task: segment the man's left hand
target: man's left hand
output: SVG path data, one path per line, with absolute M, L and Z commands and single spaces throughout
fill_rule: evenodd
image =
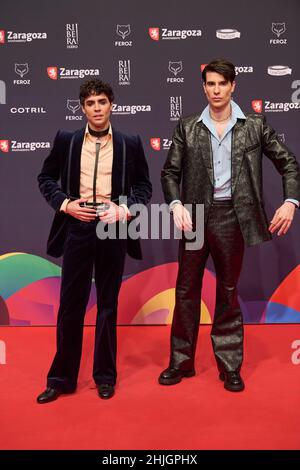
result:
M 293 219 L 296 207 L 292 202 L 286 201 L 276 211 L 273 218 L 270 223 L 269 230 L 271 233 L 275 233 L 278 229 L 278 236 L 283 235 L 281 234 L 286 234 L 290 227 Z
M 99 212 L 99 217 L 101 221 L 105 223 L 110 224 L 114 223 L 121 219 L 122 221 L 125 216 L 125 209 L 122 207 L 115 204 L 114 202 L 110 201 L 106 201 L 104 202 L 109 204 L 109 209 Z

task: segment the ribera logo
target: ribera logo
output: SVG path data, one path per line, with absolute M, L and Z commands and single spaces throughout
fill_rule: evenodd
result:
M 154 137 L 150 139 L 150 144 L 153 150 L 157 151 L 164 150 L 169 150 L 172 142 L 172 140 L 166 138 Z
M 300 102 L 273 102 L 265 100 L 264 102 L 260 99 L 258 100 L 252 100 L 252 108 L 255 112 L 259 113 L 266 112 L 287 112 L 294 109 L 300 109 Z
M 132 41 L 130 40 L 125 40 L 131 33 L 131 29 L 130 24 L 125 25 L 117 24 L 116 31 L 117 35 L 119 35 L 122 39 L 122 41 L 115 41 L 115 46 L 124 47 L 131 47 L 132 45 Z
M 182 97 L 180 96 L 171 96 L 170 99 L 170 121 L 178 121 L 180 118 L 182 114 Z
M 83 119 L 83 115 L 76 115 L 77 111 L 78 111 L 81 109 L 80 100 L 78 99 L 67 99 L 67 102 L 66 106 L 68 110 L 72 112 L 72 114 L 68 115 L 65 116 L 65 120 L 74 121 L 74 120 L 78 121 L 82 121 Z
M 47 67 L 47 74 L 49 78 L 53 80 L 62 79 L 81 79 L 86 77 L 87 76 L 97 76 L 101 75 L 99 69 L 69 69 L 65 67 L 61 67 L 51 66 L 52 67 Z
M 119 60 L 119 85 L 130 85 L 131 71 L 130 61 L 129 59 L 127 60 Z
M 114 102 L 112 109 L 112 114 L 117 115 L 135 115 L 136 113 L 143 112 L 151 112 L 151 105 L 119 105 L 115 103 Z
M 274 23 L 272 22 L 271 30 L 277 37 L 277 39 L 270 39 L 270 44 L 275 45 L 286 45 L 287 43 L 287 39 L 285 38 L 280 38 L 280 37 L 286 30 L 286 24 L 285 22 L 281 23 Z
M 216 30 L 216 37 L 219 39 L 225 40 L 229 40 L 238 38 L 239 39 L 241 35 L 241 34 L 238 30 L 234 29 L 220 29 Z
M 6 85 L 4 81 L 0 80 L 0 104 L 6 104 Z
M 23 77 L 29 73 L 29 67 L 28 63 L 21 64 L 17 63 L 14 64 L 14 69 L 15 73 L 21 77 L 21 79 L 17 79 L 13 80 L 13 84 L 16 85 L 30 85 L 30 79 L 23 79 Z
M 177 74 L 181 73 L 183 69 L 183 63 L 182 61 L 172 62 L 174 61 L 169 61 L 168 70 L 175 76 L 171 77 L 167 77 L 167 83 L 182 83 L 184 82 L 184 78 L 182 77 L 177 77 Z
M 10 43 L 30 43 L 34 40 L 43 40 L 47 39 L 47 33 L 45 32 L 18 32 L 10 31 L 0 30 L 0 44 L 4 44 L 5 42 Z
M 44 107 L 11 107 L 9 111 L 13 114 L 46 114 L 47 112 Z
M 26 152 L 35 151 L 41 149 L 48 149 L 52 148 L 50 142 L 24 142 L 13 140 L 9 141 L 4 139 L 5 140 L 0 140 L 0 150 L 3 152 L 8 153 L 9 151 L 16 152 Z
M 150 38 L 155 41 L 159 41 L 160 39 L 165 40 L 185 40 L 188 38 L 195 37 L 200 38 L 203 32 L 199 29 L 177 30 L 172 30 L 167 28 L 151 27 L 148 30 Z
M 71 24 L 66 24 L 66 47 L 69 49 L 75 49 L 79 47 L 79 38 L 78 27 L 78 23 L 73 23 Z
M 289 66 L 281 65 L 274 65 L 272 66 L 268 66 L 267 71 L 268 74 L 274 76 L 278 76 L 291 75 L 292 71 L 292 70 Z

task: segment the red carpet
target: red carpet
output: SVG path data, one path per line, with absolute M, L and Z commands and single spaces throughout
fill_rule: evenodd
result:
M 2 364 L 4 356 L 0 356 L 0 449 L 127 449 L 300 449 L 300 366 L 291 362 L 292 353 L 300 359 L 292 348 L 293 341 L 300 340 L 300 325 L 259 325 L 245 327 L 245 359 L 242 373 L 247 389 L 241 393 L 228 393 L 218 379 L 209 337 L 210 327 L 203 325 L 200 329 L 196 367 L 197 375 L 193 378 L 185 379 L 177 386 L 163 387 L 158 385 L 157 377 L 168 361 L 169 327 L 119 327 L 119 375 L 115 398 L 107 401 L 98 398 L 91 376 L 94 328 L 86 327 L 82 364 L 77 394 L 60 397 L 56 402 L 45 405 L 36 405 L 35 398 L 45 387 L 45 376 L 54 352 L 55 329 L 51 327 L 0 327 L 0 339 L 6 343 L 6 364 Z

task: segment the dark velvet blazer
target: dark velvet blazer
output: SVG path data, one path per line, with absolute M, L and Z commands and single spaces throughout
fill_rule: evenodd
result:
M 70 217 L 59 209 L 66 198 L 80 199 L 80 169 L 81 151 L 85 132 L 85 128 L 74 132 L 58 131 L 51 152 L 44 162 L 41 172 L 38 176 L 38 180 L 40 191 L 52 208 L 56 211 L 50 232 L 47 247 L 47 253 L 55 257 L 62 256 Z M 113 156 L 112 179 L 112 190 L 111 199 L 117 203 L 119 197 L 126 196 L 128 209 L 134 204 L 148 204 L 152 194 L 152 187 L 149 177 L 148 165 L 145 157 L 141 140 L 139 136 L 133 136 L 125 135 L 113 128 Z M 128 239 L 127 248 L 128 254 L 134 258 L 142 259 L 140 241 Z M 70 144 L 73 136 L 73 140 L 70 153 Z

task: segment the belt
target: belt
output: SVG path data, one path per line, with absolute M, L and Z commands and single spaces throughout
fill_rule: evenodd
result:
M 214 205 L 232 205 L 232 199 L 214 199 L 212 203 Z

